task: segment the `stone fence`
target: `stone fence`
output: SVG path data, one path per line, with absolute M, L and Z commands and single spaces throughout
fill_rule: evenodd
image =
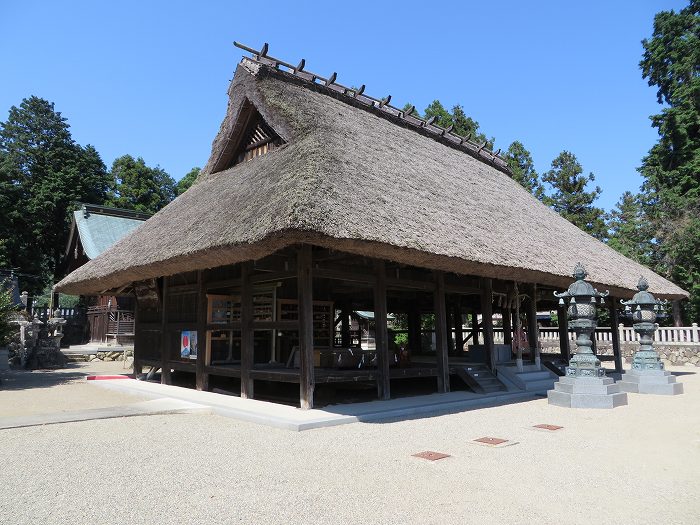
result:
M 700 328 L 696 322 L 689 327 L 658 327 L 654 335 L 655 345 L 659 347 L 664 346 L 700 346 Z M 539 328 L 539 339 L 543 346 L 549 343 L 559 343 L 559 329 L 555 327 Z M 620 324 L 617 328 L 621 345 L 625 343 L 636 343 L 639 339 L 633 328 Z M 600 327 L 596 329 L 595 336 L 596 343 L 612 344 L 613 330 L 609 327 Z M 503 329 L 494 329 L 494 342 L 501 345 L 504 341 L 504 334 Z M 573 345 L 576 338 L 574 331 L 569 331 L 569 338 Z

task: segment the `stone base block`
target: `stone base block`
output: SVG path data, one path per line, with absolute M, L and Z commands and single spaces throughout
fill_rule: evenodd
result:
M 548 391 L 548 402 L 553 405 L 574 408 L 613 408 L 627 404 L 627 392 L 621 392 L 619 387 L 612 378 L 604 377 L 575 377 L 563 376 L 554 386 L 554 390 Z
M 663 395 L 677 395 L 683 393 L 683 385 L 676 382 L 676 377 L 669 372 L 664 370 L 632 370 L 622 375 L 621 379 L 617 384 L 623 392 Z

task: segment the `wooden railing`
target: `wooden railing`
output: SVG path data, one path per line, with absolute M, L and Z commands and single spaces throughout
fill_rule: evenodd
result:
M 670 345 L 700 345 L 700 328 L 697 323 L 693 323 L 690 327 L 658 327 L 654 335 L 654 341 L 659 344 Z M 636 342 L 639 338 L 632 327 L 626 327 L 621 324 L 617 328 L 621 343 L 628 342 Z M 539 328 L 539 340 L 542 342 L 554 341 L 559 341 L 559 329 L 555 327 Z M 612 343 L 612 329 L 609 327 L 600 327 L 596 329 L 595 338 L 597 342 L 608 343 Z M 501 345 L 504 341 L 504 334 L 503 329 L 494 328 L 494 342 Z M 574 341 L 576 337 L 574 331 L 569 331 L 569 340 Z

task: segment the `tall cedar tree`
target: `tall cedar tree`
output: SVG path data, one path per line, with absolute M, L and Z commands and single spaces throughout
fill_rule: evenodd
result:
M 691 0 L 688 6 L 680 11 L 664 11 L 655 15 L 652 38 L 643 41 L 644 53 L 640 65 L 643 76 L 651 86 L 657 87 L 657 101 L 665 106 L 660 113 L 651 117 L 652 126 L 658 130 L 659 140 L 651 149 L 639 169 L 645 180 L 642 188 L 646 211 L 656 242 L 653 262 L 657 271 L 665 275 L 691 293 L 690 302 L 683 305 L 685 322 L 700 321 L 700 0 Z
M 197 179 L 201 170 L 202 169 L 198 167 L 194 167 L 181 179 L 176 183 L 175 190 L 176 196 L 178 196 L 185 192 Z
M 596 179 L 592 173 L 587 176 L 583 176 L 583 170 L 575 155 L 567 151 L 563 151 L 551 164 L 552 169 L 544 174 L 543 181 L 551 185 L 552 193 L 545 195 L 543 201 L 561 215 L 584 231 L 601 240 L 605 240 L 606 234 L 605 214 L 602 209 L 595 207 L 594 203 L 601 193 L 601 189 L 596 186 L 593 191 L 586 191 L 586 185 Z
M 504 156 L 512 173 L 512 178 L 519 183 L 534 196 L 541 200 L 544 198 L 544 189 L 535 170 L 533 161 L 530 153 L 520 141 L 514 141 L 508 148 Z
M 650 231 L 645 216 L 640 196 L 626 190 L 608 217 L 608 245 L 624 255 L 645 265 L 650 265 L 651 261 L 652 246 Z
M 111 173 L 113 180 L 113 189 L 108 199 L 108 204 L 116 207 L 150 213 L 155 213 L 172 201 L 175 196 L 175 182 L 169 174 L 159 167 L 152 168 L 147 166 L 143 158 L 134 159 L 131 155 L 124 155 L 113 162 Z
M 40 292 L 50 281 L 64 251 L 70 224 L 70 211 L 80 202 L 103 203 L 109 184 L 105 166 L 93 146 L 82 147 L 73 141 L 66 119 L 46 100 L 33 96 L 23 100 L 19 107 L 13 106 L 6 122 L 0 124 L 0 205 L 3 211 L 0 220 L 0 265 L 19 269 L 20 287 L 32 293 Z

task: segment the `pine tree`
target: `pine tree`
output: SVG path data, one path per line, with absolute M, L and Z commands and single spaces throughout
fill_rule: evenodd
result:
M 645 265 L 650 265 L 653 246 L 649 229 L 639 196 L 626 191 L 621 197 L 615 207 L 608 216 L 608 245 L 624 255 Z
M 596 177 L 591 173 L 587 176 L 583 176 L 583 170 L 575 155 L 567 151 L 563 151 L 557 158 L 552 161 L 551 169 L 543 175 L 543 181 L 551 186 L 552 192 L 544 196 L 543 201 L 561 215 L 584 231 L 601 240 L 605 239 L 607 232 L 605 222 L 605 214 L 603 210 L 593 205 L 601 193 L 601 189 L 597 186 L 591 191 L 586 191 L 587 184 L 594 181 Z
M 544 189 L 535 170 L 533 161 L 530 153 L 520 141 L 514 141 L 508 148 L 504 155 L 512 174 L 512 178 L 519 183 L 535 197 L 542 200 L 544 196 Z

